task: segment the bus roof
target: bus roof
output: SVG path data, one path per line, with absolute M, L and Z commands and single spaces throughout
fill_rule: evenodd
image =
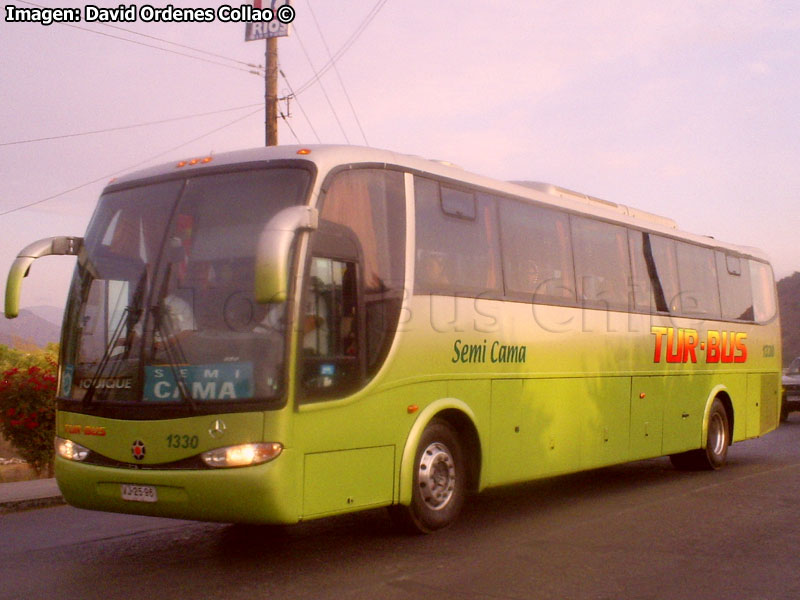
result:
M 767 257 L 760 249 L 721 242 L 711 237 L 680 231 L 675 220 L 629 206 L 619 204 L 551 184 L 532 181 L 518 181 L 506 182 L 471 173 L 445 161 L 434 160 L 369 147 L 342 145 L 287 145 L 285 146 L 261 147 L 195 157 L 163 164 L 121 176 L 111 182 L 111 186 L 130 184 L 138 180 L 155 178 L 184 171 L 188 174 L 206 168 L 265 161 L 298 159 L 314 163 L 319 171 L 324 173 L 341 165 L 355 164 L 391 165 L 405 168 L 413 172 L 424 173 L 520 198 L 602 218 L 688 240 L 707 246 L 722 248 L 768 261 Z M 314 197 L 318 193 L 320 182 L 316 183 Z

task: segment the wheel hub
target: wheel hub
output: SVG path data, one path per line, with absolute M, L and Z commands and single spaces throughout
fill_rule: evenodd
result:
M 427 447 L 423 453 L 419 464 L 418 481 L 422 499 L 429 508 L 436 510 L 441 510 L 448 504 L 453 496 L 456 480 L 456 472 L 453 458 L 448 448 L 440 442 L 434 442 Z
M 719 456 L 724 452 L 726 443 L 726 433 L 723 419 L 717 412 L 711 416 L 708 428 L 709 446 L 714 455 Z

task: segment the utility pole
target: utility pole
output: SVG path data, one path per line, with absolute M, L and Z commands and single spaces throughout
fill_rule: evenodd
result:
M 278 76 L 278 37 L 267 37 L 266 41 L 265 64 L 266 64 L 265 75 L 265 146 L 278 146 L 278 96 L 277 92 Z
M 291 5 L 291 0 L 253 0 L 253 9 L 269 11 L 269 20 L 254 22 L 247 22 L 245 30 L 245 41 L 266 40 L 265 61 L 265 146 L 278 146 L 278 95 L 277 90 L 279 65 L 278 64 L 278 38 L 289 36 L 289 24 L 295 19 L 295 12 Z M 278 1 L 283 1 L 283 5 L 277 6 Z M 267 15 L 257 15 L 262 18 L 267 18 Z M 268 2 L 270 7 L 262 6 Z

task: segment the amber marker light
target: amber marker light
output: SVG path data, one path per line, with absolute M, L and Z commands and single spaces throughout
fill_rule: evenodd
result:
M 201 158 L 194 158 L 187 160 L 182 160 L 176 164 L 176 168 L 181 168 L 187 166 L 193 166 L 199 164 L 205 164 L 209 163 L 213 160 L 213 156 L 208 156 Z
M 306 148 L 302 148 L 304 149 L 299 149 L 297 152 L 298 155 L 307 155 L 311 153 L 311 150 Z
M 409 405 L 407 408 L 407 413 L 409 414 L 413 414 L 419 410 L 419 407 L 416 405 Z

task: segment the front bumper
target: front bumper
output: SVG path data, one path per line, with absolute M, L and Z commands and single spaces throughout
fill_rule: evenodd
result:
M 293 523 L 299 520 L 301 503 L 294 475 L 292 451 L 284 450 L 281 456 L 268 463 L 247 467 L 198 470 L 169 470 L 114 468 L 86 464 L 57 457 L 55 463 L 56 480 L 67 503 L 85 509 L 184 519 L 233 523 Z M 155 486 L 158 497 L 157 503 L 122 500 L 121 484 Z

